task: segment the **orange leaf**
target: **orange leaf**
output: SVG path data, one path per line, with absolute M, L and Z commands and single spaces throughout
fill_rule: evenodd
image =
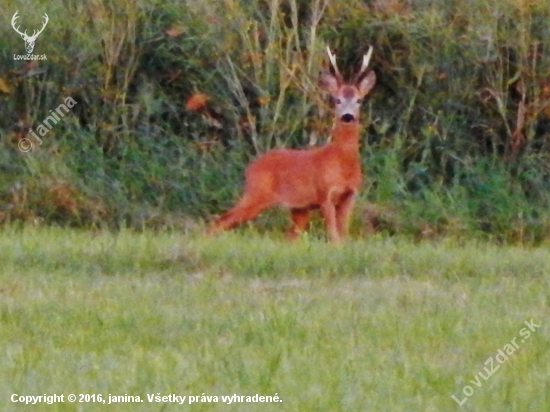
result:
M 0 91 L 6 93 L 6 94 L 10 94 L 11 92 L 11 88 L 3 78 L 0 78 Z
M 183 29 L 177 28 L 173 28 L 169 29 L 166 29 L 165 32 L 168 36 L 173 37 L 175 37 L 181 35 L 184 31 Z
M 187 100 L 186 107 L 187 110 L 196 111 L 201 109 L 205 107 L 206 104 L 209 99 L 209 96 L 204 93 L 198 92 L 196 92 Z
M 243 61 L 252 63 L 257 64 L 261 63 L 264 57 L 265 56 L 261 53 L 249 52 L 251 53 L 244 53 L 242 57 Z
M 270 101 L 270 97 L 268 96 L 262 96 L 257 99 L 257 103 L 262 106 L 267 105 Z

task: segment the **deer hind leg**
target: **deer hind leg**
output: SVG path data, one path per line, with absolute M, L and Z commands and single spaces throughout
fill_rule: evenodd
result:
M 271 202 L 254 198 L 245 194 L 241 200 L 237 204 L 237 205 L 224 214 L 217 218 L 210 226 L 209 231 L 211 233 L 229 229 L 254 218 L 262 211 L 271 205 Z
M 309 220 L 311 211 L 310 209 L 300 208 L 291 209 L 291 213 L 292 225 L 287 232 L 287 237 L 290 239 L 296 239 L 302 231 L 303 232 Z
M 345 194 L 343 198 L 336 208 L 336 222 L 338 233 L 343 237 L 347 236 L 349 229 L 350 218 L 352 213 L 355 202 L 355 192 L 350 192 Z

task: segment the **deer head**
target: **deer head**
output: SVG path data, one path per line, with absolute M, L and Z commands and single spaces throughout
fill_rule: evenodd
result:
M 38 31 L 34 30 L 32 36 L 28 36 L 25 29 L 25 32 L 21 32 L 18 27 L 15 26 L 18 16 L 18 11 L 16 11 L 12 18 L 12 26 L 17 33 L 19 33 L 25 42 L 25 46 L 28 54 L 32 53 L 35 45 L 35 42 L 39 34 L 43 31 L 47 24 L 49 20 L 49 16 L 45 13 L 43 17 L 44 21 L 42 28 Z
M 333 74 L 328 71 L 320 73 L 320 83 L 331 95 L 335 102 L 335 109 L 336 121 L 347 123 L 358 121 L 361 106 L 363 99 L 372 89 L 376 82 L 376 76 L 374 70 L 367 71 L 373 49 L 371 45 L 367 54 L 363 56 L 362 66 L 359 71 L 355 76 L 352 82 L 345 82 L 342 77 L 338 69 L 336 62 L 336 56 L 331 52 L 329 46 L 327 49 Z

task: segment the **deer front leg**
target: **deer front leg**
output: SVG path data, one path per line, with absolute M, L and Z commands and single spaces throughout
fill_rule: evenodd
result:
M 342 238 L 348 235 L 349 227 L 350 220 L 353 209 L 355 202 L 355 192 L 351 192 L 345 195 L 341 202 L 336 208 L 336 223 L 338 232 Z
M 324 219 L 326 223 L 327 232 L 330 240 L 335 243 L 339 243 L 341 239 L 340 235 L 337 228 L 336 217 L 336 206 L 328 200 L 321 205 L 321 211 L 323 215 Z

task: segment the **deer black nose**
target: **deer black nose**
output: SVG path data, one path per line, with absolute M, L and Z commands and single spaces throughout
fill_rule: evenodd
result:
M 354 116 L 352 114 L 346 113 L 341 118 L 342 121 L 347 123 L 348 122 L 352 122 L 354 120 Z

